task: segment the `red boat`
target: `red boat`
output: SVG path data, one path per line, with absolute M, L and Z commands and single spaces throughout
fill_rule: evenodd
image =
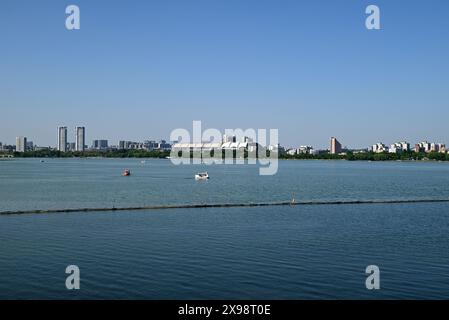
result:
M 129 169 L 125 169 L 123 173 L 122 172 L 122 176 L 130 176 L 130 174 L 131 174 Z

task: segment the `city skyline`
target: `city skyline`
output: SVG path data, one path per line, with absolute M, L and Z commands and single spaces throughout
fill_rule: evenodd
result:
M 192 120 L 202 120 L 206 127 L 224 129 L 230 125 L 236 128 L 279 128 L 281 144 L 294 145 L 300 140 L 324 149 L 330 136 L 337 135 L 343 144 L 361 148 L 377 141 L 410 140 L 449 141 L 448 123 L 449 115 L 449 60 L 449 22 L 445 14 L 449 9 L 448 1 L 433 1 L 431 7 L 409 2 L 405 13 L 402 3 L 387 1 L 375 1 L 381 10 L 382 30 L 366 30 L 365 23 L 367 2 L 330 2 L 323 6 L 311 1 L 287 1 L 281 6 L 275 1 L 206 2 L 197 0 L 186 3 L 178 0 L 173 3 L 142 3 L 129 7 L 122 3 L 109 3 L 106 7 L 96 2 L 76 1 L 81 11 L 81 30 L 67 31 L 64 25 L 65 4 L 52 2 L 26 4 L 29 10 L 20 10 L 19 2 L 7 1 L 8 10 L 0 11 L 0 34 L 7 49 L 0 52 L 3 76 L 0 80 L 1 112 L 0 141 L 12 144 L 17 136 L 37 137 L 39 145 L 54 145 L 54 125 L 62 122 L 71 129 L 81 124 L 89 129 L 89 137 L 114 141 L 121 139 L 136 140 L 146 136 L 167 137 L 174 128 L 189 128 Z M 28 28 L 29 23 L 40 28 Z
M 390 145 L 379 142 L 362 147 L 358 147 L 343 145 L 336 137 L 332 136 L 327 148 L 316 148 L 310 144 L 297 143 L 294 145 L 285 145 L 279 142 L 278 146 L 286 150 L 294 151 L 296 153 L 305 153 L 328 150 L 330 154 L 338 154 L 347 150 L 362 150 L 371 151 L 375 153 L 387 152 L 394 153 L 405 151 L 425 152 L 426 153 L 434 151 L 446 153 L 446 143 L 442 142 L 428 142 L 429 139 L 418 140 L 412 144 L 406 141 L 410 140 L 390 140 L 393 141 Z M 75 142 L 70 141 L 67 134 L 68 130 L 68 126 L 57 126 L 57 144 L 55 149 L 62 152 L 73 151 L 77 151 L 82 152 L 86 150 L 104 150 L 112 148 L 127 149 L 132 145 L 131 149 L 136 147 L 141 148 L 146 144 L 150 147 L 157 141 L 153 138 L 141 138 L 134 140 L 119 139 L 116 144 L 109 144 L 110 139 L 92 139 L 92 143 L 90 147 L 86 144 L 86 126 L 75 126 L 74 138 Z M 17 152 L 23 152 L 28 148 L 30 143 L 33 147 L 53 148 L 53 145 L 46 146 L 37 144 L 32 141 L 27 142 L 28 137 L 24 136 L 17 136 L 15 140 L 15 147 Z M 167 145 L 165 138 L 159 138 L 159 142 L 164 145 L 163 150 L 169 147 L 169 143 L 175 143 L 178 141 L 168 141 Z M 0 140 L 0 146 L 10 146 L 14 144 L 5 143 Z M 223 136 L 224 143 L 228 137 L 225 133 Z M 267 145 L 271 149 L 274 145 Z M 242 140 L 246 140 L 245 136 Z
M 114 145 L 118 145 L 120 141 L 131 141 L 160 140 L 168 140 L 169 132 L 166 137 L 162 136 L 156 137 L 153 135 L 147 135 L 142 137 L 126 138 L 130 135 L 122 134 L 118 134 L 116 139 L 112 139 L 105 135 L 100 134 L 86 139 L 86 126 L 73 125 L 74 131 L 73 137 L 68 132 L 71 127 L 65 125 L 63 126 L 57 126 L 58 130 L 58 135 L 56 143 L 41 143 L 38 136 L 36 140 L 36 135 L 14 135 L 14 142 L 7 141 L 0 136 L 0 142 L 4 145 L 14 145 L 18 137 L 33 138 L 34 145 L 53 147 L 59 148 L 61 144 L 60 141 L 60 129 L 64 129 L 65 145 L 69 143 L 75 143 L 75 151 L 82 151 L 81 146 L 87 146 L 89 141 L 101 140 L 114 141 Z M 398 141 L 414 141 L 418 142 L 427 141 L 435 141 L 435 143 L 449 144 L 449 140 L 441 140 L 430 138 L 433 136 L 422 136 L 417 139 L 407 139 L 402 136 L 399 138 L 394 138 L 394 137 L 387 139 L 376 138 L 361 145 L 353 145 L 343 142 L 341 145 L 339 140 L 344 141 L 344 139 L 339 138 L 335 141 L 339 144 L 339 149 L 349 147 L 353 149 L 361 149 L 370 148 L 372 144 L 387 141 L 387 143 L 394 143 Z M 291 144 L 285 144 L 282 140 L 278 142 L 283 146 L 294 148 L 301 145 L 312 145 L 317 146 L 320 150 L 329 147 L 329 136 L 326 140 L 316 144 L 311 143 L 300 138 L 293 138 L 291 137 L 287 140 L 296 141 Z M 79 139 L 83 141 L 78 144 L 77 141 Z M 332 134 L 330 139 L 335 138 Z M 334 135 L 339 137 L 339 135 Z

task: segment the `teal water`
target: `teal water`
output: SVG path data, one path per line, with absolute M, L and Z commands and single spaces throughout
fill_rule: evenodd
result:
M 449 298 L 449 203 L 421 204 L 337 205 L 285 207 L 182 209 L 157 211 L 53 214 L 14 216 L 0 216 L 0 298 L 51 298 L 228 299 L 296 299 L 383 298 L 394 299 Z M 0 161 L 0 211 L 34 209 L 125 206 L 165 204 L 286 201 L 294 197 L 301 200 L 426 199 L 449 198 L 449 163 L 435 163 L 315 161 L 281 161 L 278 174 L 274 176 L 259 176 L 257 166 L 174 166 L 167 160 L 148 160 L 143 164 L 137 159 L 48 159 L 43 163 L 35 159 Z M 65 266 L 77 264 L 81 270 L 81 290 L 69 292 L 65 287 Z M 372 264 L 378 265 L 381 271 L 381 290 L 371 292 L 365 288 L 365 267 Z M 195 182 L 192 175 L 206 169 L 212 178 L 206 182 Z M 132 177 L 120 177 L 123 168 L 131 168 Z
M 0 161 L 0 211 L 25 209 L 71 208 L 152 205 L 165 204 L 287 201 L 293 198 L 303 200 L 331 200 L 449 198 L 449 163 L 361 162 L 331 161 L 281 161 L 278 173 L 273 176 L 259 176 L 257 165 L 218 165 L 212 166 L 189 165 L 175 166 L 168 160 L 146 160 L 145 165 L 136 159 L 49 159 L 42 163 L 37 159 L 20 159 L 12 161 Z M 206 170 L 210 173 L 211 179 L 205 183 L 198 182 L 193 179 L 195 173 Z M 121 173 L 125 167 L 132 170 L 132 177 L 122 177 Z

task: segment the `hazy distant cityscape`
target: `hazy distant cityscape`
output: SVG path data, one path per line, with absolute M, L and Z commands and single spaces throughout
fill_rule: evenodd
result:
M 73 136 L 74 142 L 70 141 L 68 130 L 66 126 L 57 127 L 57 146 L 41 146 L 28 139 L 28 137 L 22 136 L 16 137 L 16 144 L 7 144 L 0 142 L 0 152 L 10 152 L 8 153 L 19 152 L 21 153 L 30 151 L 53 150 L 63 152 L 82 152 L 92 150 L 102 151 L 113 150 L 162 150 L 167 151 L 171 150 L 171 144 L 162 139 L 158 140 L 144 140 L 141 142 L 121 140 L 116 144 L 110 144 L 109 139 L 93 139 L 90 147 L 86 142 L 86 127 L 75 127 L 74 135 Z
M 86 129 L 83 125 L 75 127 L 74 134 L 71 136 L 66 126 L 61 126 L 57 128 L 57 146 L 41 146 L 36 144 L 27 137 L 23 136 L 17 136 L 15 144 L 9 144 L 0 142 L 0 152 L 4 154 L 22 153 L 26 152 L 47 150 L 49 151 L 72 152 L 97 151 L 132 150 L 155 151 L 169 151 L 173 149 L 189 148 L 194 150 L 197 149 L 209 149 L 213 148 L 232 149 L 244 149 L 248 150 L 251 146 L 256 147 L 257 144 L 247 137 L 243 137 L 240 139 L 235 136 L 228 136 L 224 135 L 221 143 L 215 144 L 205 142 L 201 144 L 178 143 L 177 141 L 168 141 L 163 139 L 155 140 L 148 139 L 141 141 L 136 141 L 120 140 L 115 144 L 111 144 L 108 139 L 93 139 L 90 145 L 86 144 Z M 364 149 L 355 149 L 348 147 L 343 147 L 342 143 L 335 137 L 330 137 L 329 149 L 317 149 L 310 145 L 301 145 L 298 147 L 286 147 L 279 144 L 275 146 L 271 145 L 265 147 L 271 151 L 275 150 L 279 152 L 290 156 L 301 155 L 317 155 L 321 154 L 344 155 L 348 152 L 355 154 L 370 152 L 380 154 L 399 154 L 407 152 L 424 153 L 436 153 L 449 154 L 444 143 L 439 143 L 424 141 L 412 144 L 406 141 L 396 142 L 388 145 L 382 142 L 378 142 Z M 74 139 L 70 142 L 70 136 Z

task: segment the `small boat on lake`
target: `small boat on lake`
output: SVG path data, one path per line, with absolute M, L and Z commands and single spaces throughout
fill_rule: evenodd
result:
M 199 173 L 195 175 L 195 180 L 208 180 L 209 178 L 209 176 L 207 172 L 202 172 L 204 173 Z
M 130 174 L 131 174 L 129 169 L 125 169 L 122 174 L 122 176 L 130 176 Z

